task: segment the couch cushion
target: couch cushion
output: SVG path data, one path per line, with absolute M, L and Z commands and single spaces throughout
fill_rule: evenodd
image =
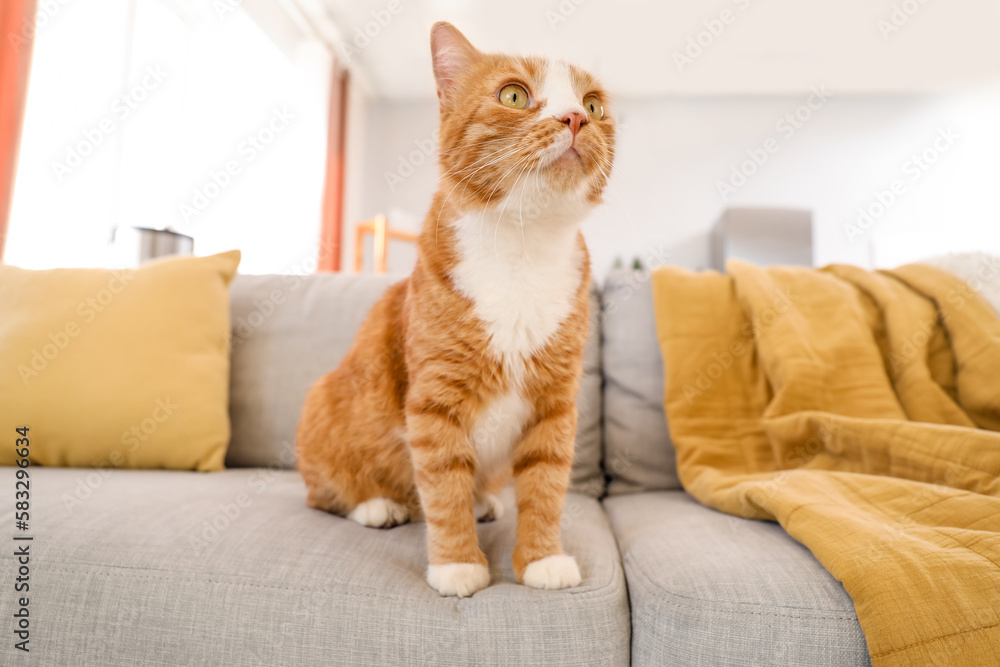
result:
M 745 520 L 704 507 L 682 491 L 669 491 L 606 498 L 604 502 L 623 556 L 632 610 L 632 659 L 634 665 L 824 666 L 870 665 L 866 643 L 848 594 L 808 551 L 775 523 Z
M 230 410 L 232 437 L 226 460 L 228 467 L 276 466 L 290 469 L 295 467 L 294 441 L 298 420 L 308 390 L 315 380 L 337 367 L 352 343 L 356 332 L 373 304 L 400 277 L 333 274 L 262 276 L 237 275 L 231 286 L 232 354 L 230 393 Z
M 491 561 L 491 586 L 467 599 L 442 598 L 425 583 L 425 526 L 421 523 L 384 530 L 373 529 L 306 507 L 304 483 L 295 471 L 246 469 L 209 474 L 156 471 L 32 469 L 31 652 L 32 664 L 117 665 L 489 665 L 493 664 L 628 665 L 630 611 L 616 543 L 599 502 L 583 495 L 568 497 L 564 521 L 564 549 L 577 557 L 584 580 L 580 587 L 563 591 L 538 591 L 515 584 L 510 561 L 514 536 L 513 510 L 498 523 L 479 525 L 481 543 Z M 16 569 L 12 547 L 0 555 L 0 587 L 11 592 Z M 10 640 L 0 645 L 0 664 L 16 664 L 22 657 Z M 0 525 L 5 535 L 13 533 L 13 515 L 8 512 Z M 12 481 L 12 469 L 5 468 L 0 477 Z
M 663 407 L 664 387 L 663 363 L 657 336 L 649 271 L 616 271 L 608 276 L 602 296 L 602 363 L 604 374 L 604 411 L 605 469 L 609 479 L 608 495 L 664 489 L 679 489 L 674 452 Z
M 295 464 L 293 441 L 302 406 L 311 383 L 338 366 L 372 305 L 398 277 L 379 275 L 320 274 L 304 276 L 237 276 L 230 289 L 233 331 L 230 406 L 233 436 L 225 463 L 231 467 L 274 466 L 293 468 Z M 578 397 L 579 421 L 571 489 L 598 498 L 605 490 L 601 470 L 601 382 L 597 292 L 591 291 L 591 332 L 584 356 L 584 372 Z
M 227 405 L 230 359 L 226 343 L 230 328 L 228 287 L 241 260 L 239 250 L 206 257 L 170 257 L 151 262 L 136 270 L 82 269 L 27 270 L 0 264 L 0 430 L 12 435 L 16 428 L 30 427 L 30 461 L 49 466 L 100 466 L 194 470 L 221 470 L 231 432 Z M 13 441 L 0 448 L 0 465 L 13 465 L 17 456 Z

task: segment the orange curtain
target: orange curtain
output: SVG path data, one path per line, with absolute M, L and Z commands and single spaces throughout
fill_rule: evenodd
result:
M 349 77 L 349 72 L 345 69 L 341 69 L 335 60 L 333 67 L 330 95 L 326 173 L 325 177 L 318 271 L 339 271 L 341 267 L 343 224 L 343 203 L 346 130 Z
M 36 21 L 37 0 L 0 0 L 0 76 L 0 262 L 3 257 L 12 202 L 27 90 Z

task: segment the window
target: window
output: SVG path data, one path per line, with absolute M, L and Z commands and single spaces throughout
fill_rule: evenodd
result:
M 204 255 L 237 247 L 243 251 L 242 272 L 290 272 L 315 258 L 319 234 L 325 159 L 330 55 L 317 41 L 296 31 L 291 21 L 255 20 L 238 3 L 153 0 L 104 0 L 63 5 L 38 28 L 6 257 L 7 262 L 29 268 L 64 266 L 122 266 L 135 262 L 111 243 L 117 229 L 135 226 L 172 229 L 195 237 L 195 254 Z

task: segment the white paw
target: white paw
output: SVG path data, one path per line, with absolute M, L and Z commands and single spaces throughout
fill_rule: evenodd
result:
M 568 555 L 553 555 L 531 563 L 526 567 L 523 579 L 525 585 L 535 588 L 544 589 L 562 589 L 577 586 L 581 580 L 579 569 L 574 558 Z
M 484 494 L 478 498 L 475 504 L 475 515 L 478 521 L 483 522 L 498 520 L 504 515 L 504 507 L 499 497 L 493 494 Z
M 467 597 L 489 585 L 489 569 L 483 565 L 466 563 L 454 563 L 456 564 L 432 565 L 428 566 L 427 580 L 430 586 L 445 596 Z
M 381 497 L 368 500 L 358 505 L 348 514 L 347 518 L 365 526 L 382 528 L 395 526 L 406 522 L 409 518 L 409 513 L 406 507 L 390 499 Z

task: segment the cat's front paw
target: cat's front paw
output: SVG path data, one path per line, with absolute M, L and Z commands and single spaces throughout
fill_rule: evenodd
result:
M 430 586 L 444 596 L 450 596 L 467 597 L 489 585 L 489 569 L 483 565 L 472 563 L 454 563 L 441 565 L 432 565 L 428 566 L 427 580 Z
M 572 587 L 579 585 L 581 577 L 576 561 L 571 555 L 552 555 L 530 563 L 525 569 L 523 577 L 523 583 L 528 586 L 541 589 L 560 589 Z
M 360 503 L 347 516 L 347 518 L 367 527 L 387 528 L 402 524 L 409 520 L 410 514 L 406 506 L 387 498 L 379 497 Z

